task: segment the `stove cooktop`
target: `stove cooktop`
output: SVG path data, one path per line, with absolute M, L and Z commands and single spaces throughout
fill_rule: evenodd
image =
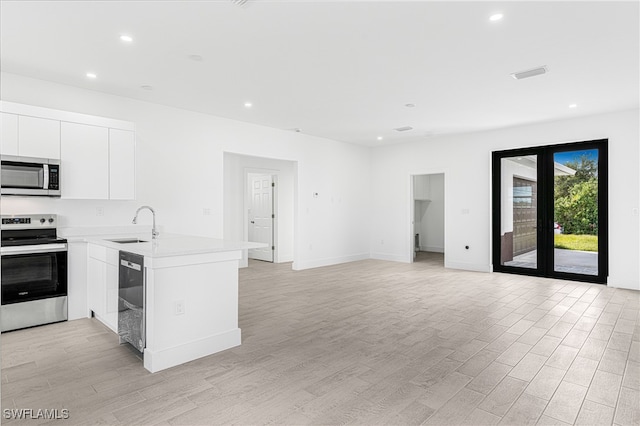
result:
M 0 242 L 0 245 L 6 247 L 12 246 L 16 246 L 35 245 L 46 244 L 67 243 L 67 239 L 56 237 L 47 237 L 25 238 L 4 238 L 4 236 Z
M 58 237 L 56 228 L 57 216 L 50 214 L 31 214 L 27 215 L 1 215 L 1 229 L 0 246 L 15 246 L 36 245 L 62 243 L 66 243 L 68 240 Z

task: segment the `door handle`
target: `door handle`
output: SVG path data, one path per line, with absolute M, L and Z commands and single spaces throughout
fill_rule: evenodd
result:
M 251 224 L 255 224 L 255 222 L 254 221 L 250 221 Z

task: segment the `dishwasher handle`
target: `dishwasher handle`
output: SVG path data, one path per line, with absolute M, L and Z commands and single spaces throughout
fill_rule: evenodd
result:
M 124 259 L 121 259 L 120 262 L 121 266 L 128 267 L 126 268 L 132 269 L 137 271 L 141 271 L 142 268 L 140 264 L 135 263 Z

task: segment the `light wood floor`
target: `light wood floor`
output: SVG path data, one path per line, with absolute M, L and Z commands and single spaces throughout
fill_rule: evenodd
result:
M 240 347 L 154 374 L 148 373 L 130 350 L 117 344 L 117 337 L 92 318 L 2 334 L 2 408 L 69 409 L 69 419 L 51 422 L 64 425 L 81 424 L 369 424 L 543 424 L 639 425 L 640 421 L 640 293 L 598 285 L 507 275 L 444 270 L 441 255 L 421 253 L 414 265 L 371 260 L 296 272 L 289 265 L 254 262 L 240 272 L 240 325 L 244 342 Z M 7 424 L 25 423 L 3 420 Z

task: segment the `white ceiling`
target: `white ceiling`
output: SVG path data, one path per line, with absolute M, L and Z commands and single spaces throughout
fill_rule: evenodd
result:
M 282 129 L 300 128 L 306 134 L 371 146 L 423 139 L 435 134 L 467 132 L 639 107 L 639 2 L 558 2 L 284 1 L 250 0 L 242 7 L 227 1 L 1 1 L 1 70 L 9 72 Z M 548 66 L 548 74 L 516 82 L 509 74 L 543 65 Z M 489 16 L 499 11 L 505 15 L 501 21 L 489 22 Z M 118 39 L 121 34 L 131 35 L 135 40 L 127 45 Z M 392 129 L 411 125 L 415 130 L 399 133 Z M 87 71 L 98 74 L 94 81 L 85 77 Z M 190 55 L 201 55 L 202 61 L 190 60 Z M 142 89 L 143 84 L 153 86 L 153 90 Z

